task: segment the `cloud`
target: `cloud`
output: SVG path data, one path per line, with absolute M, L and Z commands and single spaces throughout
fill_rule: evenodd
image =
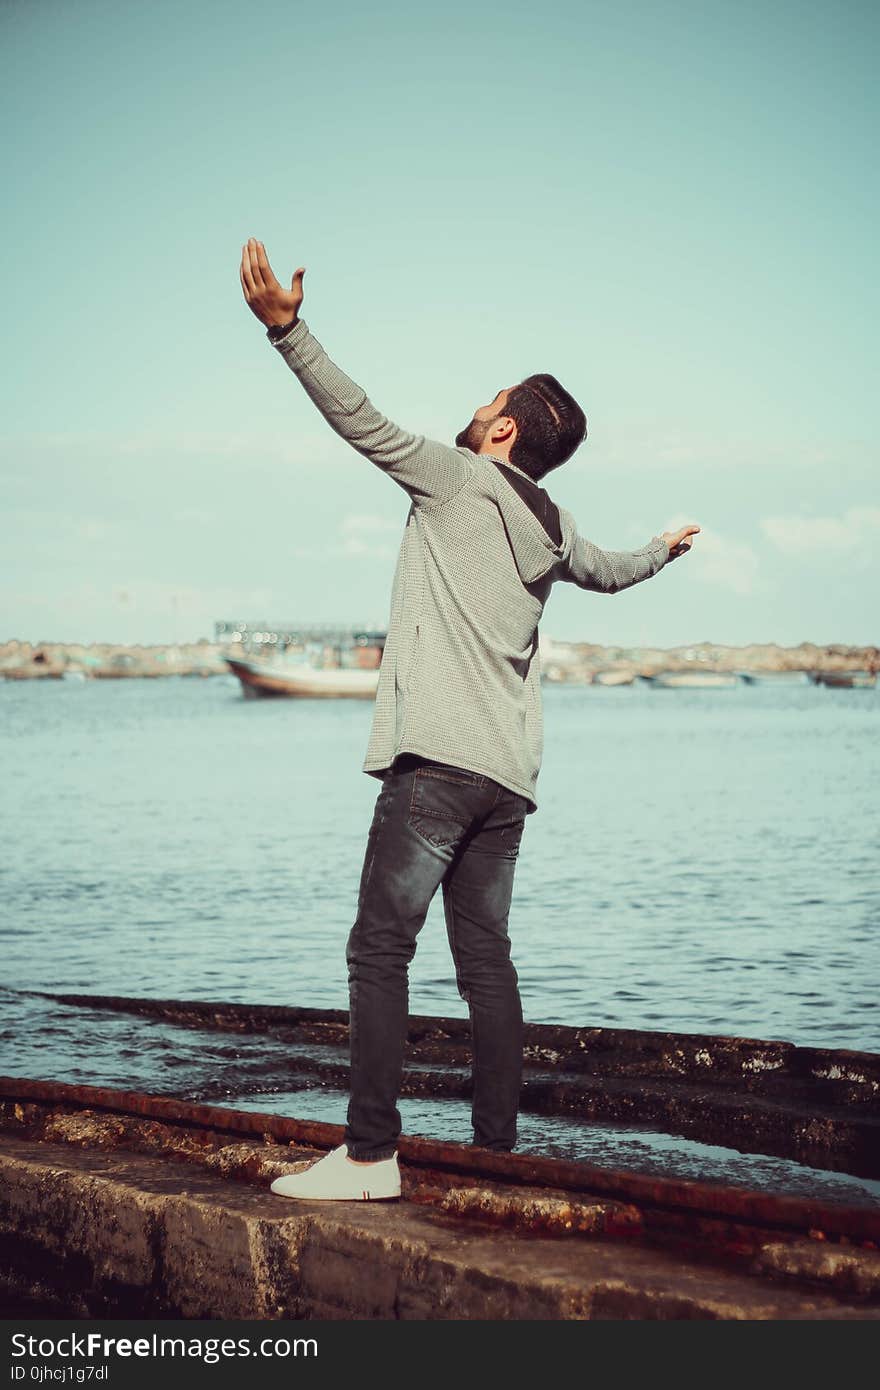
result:
M 110 537 L 117 528 L 113 523 L 97 517 L 87 517 L 82 519 L 68 518 L 62 518 L 62 524 L 66 523 L 73 528 L 76 535 L 87 542 L 98 541 L 103 541 Z
M 187 526 L 206 527 L 216 524 L 222 524 L 222 520 L 215 511 L 198 507 L 183 507 L 171 512 L 170 520 L 175 523 Z
M 401 527 L 399 520 L 389 518 L 374 514 L 349 514 L 343 518 L 340 524 L 340 528 L 344 534 L 355 533 L 359 534 L 368 533 L 372 534 L 386 532 L 400 533 Z
M 16 460 L 32 460 L 39 467 L 50 467 L 61 462 L 67 467 L 93 469 L 127 460 L 148 460 L 156 467 L 168 466 L 172 474 L 182 463 L 208 462 L 213 469 L 228 473 L 243 470 L 242 476 L 287 467 L 300 469 L 320 466 L 322 470 L 345 461 L 346 446 L 327 430 L 263 431 L 223 431 L 173 430 L 157 431 L 143 430 L 130 432 L 60 431 L 0 435 L 0 459 L 6 460 L 7 471 L 15 468 Z M 31 471 L 6 472 L 5 482 L 16 481 L 26 486 Z
M 37 592 L 33 590 L 4 590 L 4 597 L 9 603 L 24 607 L 49 607 L 60 615 L 79 615 L 84 612 L 98 616 L 133 609 L 140 614 L 152 617 L 178 613 L 182 616 L 192 615 L 201 620 L 213 619 L 218 612 L 229 613 L 262 610 L 273 603 L 274 591 L 266 586 L 197 586 L 135 577 L 107 585 L 88 581 L 72 584 L 61 590 L 53 588 L 50 592 Z
M 759 556 L 748 542 L 730 538 L 704 526 L 693 538 L 693 554 L 671 563 L 688 567 L 687 572 L 694 582 L 720 587 L 740 596 L 753 594 L 761 588 Z M 674 531 L 693 521 L 692 517 L 683 515 L 668 522 L 662 530 Z
M 391 559 L 398 552 L 402 527 L 399 519 L 392 519 L 374 514 L 349 514 L 340 521 L 341 544 L 331 547 L 334 553 L 384 560 Z
M 814 555 L 831 552 L 865 560 L 876 551 L 877 542 L 880 537 L 880 506 L 856 506 L 848 509 L 839 517 L 770 517 L 762 520 L 760 526 L 769 541 L 786 556 Z

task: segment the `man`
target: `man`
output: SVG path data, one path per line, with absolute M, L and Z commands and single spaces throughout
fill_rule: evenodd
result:
M 515 866 L 526 816 L 537 809 L 536 786 L 543 746 L 537 627 L 553 582 L 561 579 L 600 593 L 614 593 L 650 577 L 691 546 L 695 525 L 655 536 L 635 552 L 605 552 L 580 535 L 569 511 L 555 505 L 536 481 L 570 457 L 586 435 L 586 420 L 579 406 L 551 375 L 533 376 L 496 394 L 449 446 L 407 433 L 387 420 L 328 357 L 300 317 L 304 269 L 297 270 L 287 291 L 272 273 L 263 244 L 251 238 L 243 248 L 240 275 L 245 300 L 330 426 L 408 492 L 411 502 L 392 587 L 391 611 L 364 771 L 382 779 L 366 847 L 355 922 L 347 944 L 350 1000 L 350 1096 L 343 1144 L 304 1171 L 275 1179 L 270 1190 L 288 1197 L 329 1200 L 384 1200 L 401 1194 L 396 1147 L 402 1125 L 397 1107 L 408 1018 L 408 968 L 430 901 L 440 885 L 459 992 L 468 1004 L 473 1036 L 473 1123 L 475 1144 L 504 1152 L 514 1148 L 522 1066 L 522 1013 L 507 928 Z

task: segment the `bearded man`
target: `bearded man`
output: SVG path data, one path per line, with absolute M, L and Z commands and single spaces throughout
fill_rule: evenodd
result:
M 274 276 L 262 243 L 251 237 L 241 252 L 240 278 L 245 301 L 325 419 L 338 434 L 406 491 L 411 503 L 399 552 L 371 734 L 362 770 L 381 780 L 363 863 L 355 921 L 346 945 L 350 1003 L 350 1095 L 343 1143 L 302 1172 L 276 1178 L 270 1190 L 283 1196 L 314 1200 L 378 1200 L 401 1195 L 397 1150 L 402 1121 L 397 1107 L 408 1021 L 408 968 L 431 900 L 440 886 L 459 993 L 467 1003 L 472 1027 L 474 1144 L 506 1152 L 514 1148 L 522 1071 L 523 1018 L 507 928 L 514 874 L 526 817 L 537 810 L 536 785 L 544 746 L 537 628 L 554 582 L 565 581 L 594 592 L 614 594 L 656 575 L 668 561 L 690 550 L 697 525 L 657 534 L 636 551 L 605 551 L 580 534 L 572 514 L 552 501 L 538 481 L 570 458 L 587 434 L 585 414 L 571 395 L 549 374 L 534 375 L 496 392 L 449 445 L 407 432 L 380 415 L 359 387 L 328 357 L 301 317 L 304 267 L 296 270 L 288 290 Z

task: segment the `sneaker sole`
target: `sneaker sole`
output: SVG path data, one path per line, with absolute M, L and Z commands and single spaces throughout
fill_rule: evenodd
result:
M 325 1202 L 343 1202 L 347 1201 L 364 1202 L 380 1202 L 401 1201 L 401 1194 L 396 1194 L 384 1196 L 356 1195 L 347 1197 L 331 1196 L 320 1196 L 312 1194 L 294 1194 L 274 1192 L 270 1189 L 270 1194 L 291 1200 Z

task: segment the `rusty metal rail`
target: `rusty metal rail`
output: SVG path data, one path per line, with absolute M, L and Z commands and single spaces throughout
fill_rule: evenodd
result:
M 880 1207 L 860 1207 L 687 1180 L 678 1180 L 529 1155 L 497 1154 L 467 1146 L 415 1138 L 401 1138 L 399 1152 L 412 1177 L 410 1198 L 425 1200 L 448 1206 L 447 1192 L 480 1185 L 540 1190 L 611 1203 L 618 1218 L 605 1228 L 620 1233 L 627 1231 L 686 1241 L 707 1241 L 718 1248 L 745 1251 L 775 1235 L 781 1238 L 806 1235 L 875 1250 L 880 1246 Z M 130 1116 L 188 1130 L 324 1151 L 342 1142 L 342 1128 L 337 1125 L 197 1104 L 137 1092 L 16 1077 L 0 1077 L 0 1127 L 19 1132 L 37 1129 L 40 1113 L 89 1111 L 119 1116 Z M 127 1137 L 121 1128 L 118 1141 L 123 1148 Z M 239 1176 L 253 1177 L 246 1164 Z

